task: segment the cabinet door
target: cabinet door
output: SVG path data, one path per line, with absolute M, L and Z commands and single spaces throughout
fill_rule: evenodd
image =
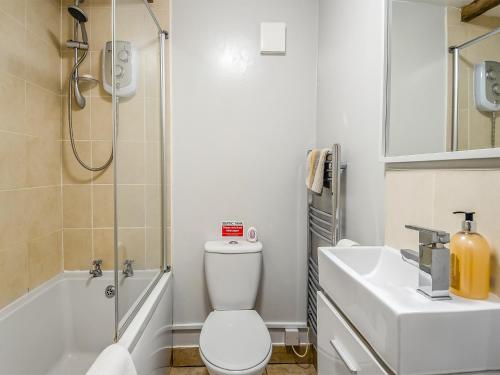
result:
M 318 375 L 375 375 L 388 374 L 369 350 L 336 309 L 321 292 L 318 292 L 317 300 L 318 326 Z

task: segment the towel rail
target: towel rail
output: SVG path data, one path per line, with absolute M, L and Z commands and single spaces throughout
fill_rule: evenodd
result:
M 308 191 L 308 211 L 307 215 L 308 225 L 308 260 L 307 321 L 313 335 L 313 344 L 315 344 L 315 336 L 317 332 L 317 312 L 316 297 L 317 291 L 321 290 L 319 283 L 319 271 L 317 261 L 317 251 L 313 247 L 313 242 L 316 247 L 318 243 L 313 241 L 313 237 L 321 240 L 325 242 L 329 245 L 335 245 L 340 238 L 342 230 L 342 222 L 343 217 L 340 214 L 340 184 L 342 176 L 348 165 L 341 162 L 341 146 L 338 144 L 334 144 L 328 153 L 324 165 L 323 191 L 320 197 Z M 324 209 L 329 200 L 330 202 L 327 206 L 332 208 L 330 212 Z M 315 202 L 320 202 L 315 207 Z
M 322 215 L 323 215 L 328 218 L 331 218 L 332 216 L 332 214 L 316 208 L 312 206 L 309 206 L 309 210 L 312 212 Z
M 329 238 L 333 237 L 333 233 L 327 229 L 320 226 L 312 221 L 309 221 L 310 229 L 314 229 L 321 233 L 328 238 Z
M 309 214 L 309 219 L 311 220 L 315 220 L 322 224 L 329 226 L 331 226 L 331 222 L 329 222 L 325 220 L 321 219 L 317 217 L 312 214 Z
M 311 233 L 312 233 L 326 242 L 331 245 L 333 245 L 332 240 L 321 234 L 317 232 L 312 228 L 310 227 L 309 229 Z

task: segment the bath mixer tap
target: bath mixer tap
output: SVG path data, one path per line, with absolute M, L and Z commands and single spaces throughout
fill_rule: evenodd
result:
M 96 259 L 98 260 L 93 260 L 93 264 L 92 262 L 93 267 L 94 268 L 90 269 L 89 273 L 93 278 L 100 277 L 103 275 L 101 267 L 103 261 L 100 259 Z
M 419 251 L 404 249 L 400 250 L 403 260 L 419 269 L 419 282 L 417 291 L 421 293 L 432 300 L 446 300 L 451 298 L 449 294 L 450 278 L 450 250 L 443 246 L 450 242 L 450 234 L 446 232 L 412 225 L 405 225 L 405 228 L 418 231 L 419 233 Z
M 132 264 L 134 263 L 134 260 L 132 259 L 127 259 L 124 261 L 124 265 L 123 274 L 126 276 L 124 277 L 129 277 L 134 276 L 134 272 Z

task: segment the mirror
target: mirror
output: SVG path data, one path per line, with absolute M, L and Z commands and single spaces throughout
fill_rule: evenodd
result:
M 385 158 L 411 155 L 445 153 L 456 151 L 495 149 L 491 156 L 500 156 L 500 131 L 500 120 L 495 119 L 500 107 L 500 6 L 469 15 L 471 0 L 388 0 L 386 116 L 385 127 Z M 471 18 L 466 23 L 461 19 L 466 16 Z

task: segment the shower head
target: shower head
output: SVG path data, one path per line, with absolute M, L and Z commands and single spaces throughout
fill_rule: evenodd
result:
M 69 7 L 68 5 L 68 11 L 72 17 L 76 19 L 79 23 L 84 23 L 88 21 L 88 18 L 85 12 L 79 7 L 74 5 L 70 5 Z
M 82 36 L 83 43 L 88 44 L 88 38 L 86 30 L 85 24 L 88 20 L 88 18 L 85 12 L 79 7 L 75 5 L 71 5 L 69 6 L 68 7 L 68 11 L 71 16 L 77 21 L 80 27 Z

